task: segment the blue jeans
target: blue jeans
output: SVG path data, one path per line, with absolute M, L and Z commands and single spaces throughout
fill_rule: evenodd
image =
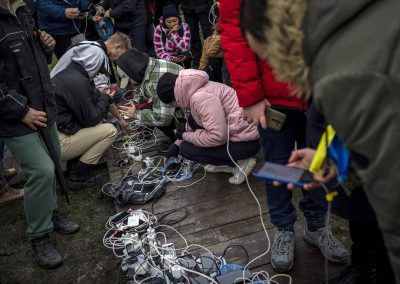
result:
M 263 129 L 259 126 L 260 140 L 264 161 L 274 162 L 280 164 L 287 164 L 289 158 L 297 143 L 297 149 L 304 147 L 305 141 L 305 136 L 306 118 L 304 113 L 292 110 L 284 110 L 278 109 L 287 115 L 285 123 L 281 131 L 277 132 L 269 129 Z M 286 189 L 285 185 L 278 187 L 274 187 L 271 182 L 267 181 L 265 185 L 267 193 L 267 203 L 269 210 L 271 222 L 278 227 L 289 227 L 293 225 L 297 218 L 295 209 L 292 203 L 292 191 Z M 302 191 L 303 195 L 299 205 L 306 219 L 308 224 L 314 227 L 320 227 L 324 226 L 326 210 L 314 203 L 306 191 Z

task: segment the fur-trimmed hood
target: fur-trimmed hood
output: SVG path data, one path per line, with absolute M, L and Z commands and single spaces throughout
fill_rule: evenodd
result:
M 312 79 L 309 75 L 309 67 L 313 64 L 313 60 L 321 47 L 326 41 L 330 37 L 338 31 L 342 25 L 350 21 L 364 9 L 371 5 L 378 2 L 378 0 L 277 0 L 268 0 L 267 16 L 272 26 L 265 31 L 268 39 L 267 56 L 269 62 L 273 68 L 277 79 L 285 82 L 289 82 L 295 85 L 295 94 L 302 96 L 309 96 L 311 91 L 310 86 Z
M 303 36 L 302 25 L 306 8 L 306 1 L 302 0 L 268 0 L 267 16 L 270 20 L 272 26 L 266 30 L 268 41 L 267 53 L 268 60 L 274 71 L 275 76 L 279 81 L 291 83 L 294 87 L 294 93 L 297 95 L 304 95 L 308 96 L 310 92 L 308 81 L 308 75 L 309 71 L 304 59 L 303 52 Z

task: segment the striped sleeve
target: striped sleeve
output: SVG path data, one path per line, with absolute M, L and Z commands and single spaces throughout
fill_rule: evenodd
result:
M 175 44 L 177 48 L 180 52 L 184 52 L 188 50 L 190 46 L 190 42 L 191 38 L 190 29 L 189 25 L 185 23 L 182 23 L 184 31 L 182 38 L 177 32 L 172 38 L 172 39 Z
M 158 25 L 155 30 L 154 35 L 154 45 L 157 57 L 162 59 L 170 61 L 172 56 L 165 51 L 164 46 L 162 39 L 162 30 L 161 25 Z

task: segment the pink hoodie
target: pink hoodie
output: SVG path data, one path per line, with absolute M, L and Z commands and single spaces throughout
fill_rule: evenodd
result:
M 239 142 L 257 140 L 259 136 L 257 129 L 254 125 L 248 123 L 244 118 L 243 109 L 239 107 L 238 101 L 235 90 L 223 84 L 210 81 L 206 72 L 192 69 L 179 71 L 179 76 L 176 81 L 174 91 L 177 104 L 185 111 L 189 110 L 197 124 L 205 128 L 194 131 L 187 125 L 187 131 L 183 135 L 182 139 L 199 147 L 214 147 L 226 144 L 228 140 L 228 122 L 229 124 L 229 140 L 232 142 Z

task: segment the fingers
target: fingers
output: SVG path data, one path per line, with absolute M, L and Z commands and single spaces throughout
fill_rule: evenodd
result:
M 267 123 L 265 115 L 264 115 L 260 117 L 259 121 L 261 125 L 262 128 L 265 129 L 267 128 Z M 258 123 L 257 124 L 258 126 Z

